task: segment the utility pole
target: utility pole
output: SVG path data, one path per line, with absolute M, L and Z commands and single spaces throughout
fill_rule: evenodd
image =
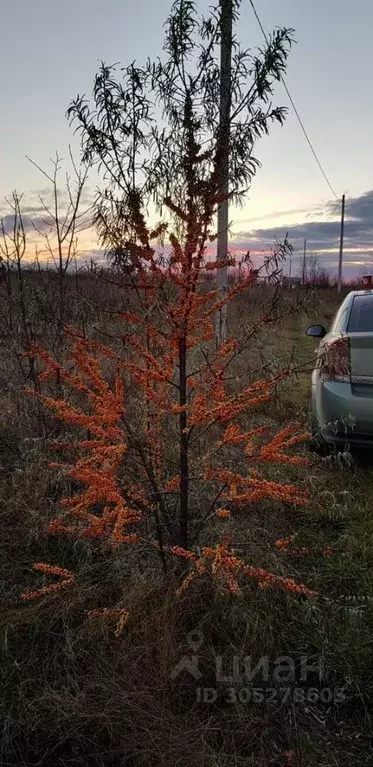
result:
M 217 260 L 226 260 L 228 251 L 228 242 L 229 208 L 228 204 L 229 184 L 229 155 L 230 133 L 231 89 L 231 69 L 233 22 L 233 0 L 220 0 L 220 18 L 221 38 L 220 61 L 220 107 L 218 140 L 219 184 L 219 194 L 224 195 L 225 199 L 218 205 Z M 225 342 L 227 335 L 227 306 L 223 305 L 216 316 L 216 342 L 218 347 Z M 228 273 L 227 266 L 218 269 L 218 285 L 221 298 L 225 297 L 227 291 Z
M 339 294 L 341 292 L 342 284 L 342 270 L 343 252 L 344 230 L 345 205 L 345 194 L 343 194 L 342 199 L 341 223 L 340 234 L 339 262 L 338 273 L 338 285 L 337 289 Z
M 308 240 L 304 239 L 303 259 L 302 274 L 302 283 L 303 287 L 305 283 L 306 267 L 306 253 L 307 241 Z

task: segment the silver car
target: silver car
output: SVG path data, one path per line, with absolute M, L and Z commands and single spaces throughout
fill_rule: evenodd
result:
M 312 374 L 312 409 L 314 440 L 315 447 L 321 447 L 324 443 L 341 447 L 347 444 L 353 447 L 373 447 L 373 290 L 351 291 L 343 301 L 334 319 L 329 333 L 322 325 L 311 325 L 305 333 L 309 336 L 321 339 L 317 352 L 317 362 Z

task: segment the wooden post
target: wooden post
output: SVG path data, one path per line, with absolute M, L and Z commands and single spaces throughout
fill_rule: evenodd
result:
M 306 267 L 306 249 L 307 241 L 308 240 L 304 239 L 303 262 L 302 271 L 302 283 L 303 287 L 305 283 Z
M 229 222 L 228 218 L 229 208 L 228 204 L 229 184 L 229 153 L 230 131 L 231 85 L 232 32 L 233 28 L 233 0 L 220 0 L 221 49 L 220 54 L 220 106 L 218 148 L 220 169 L 219 192 L 227 198 L 218 205 L 218 227 L 217 250 L 217 260 L 226 260 L 228 251 L 228 228 Z M 216 341 L 218 346 L 225 342 L 227 335 L 227 306 L 223 305 L 217 314 L 216 321 Z M 221 297 L 225 297 L 227 291 L 228 273 L 227 266 L 218 269 L 218 285 Z
M 343 252 L 344 230 L 345 205 L 345 194 L 343 194 L 342 199 L 341 223 L 340 234 L 339 262 L 338 273 L 338 284 L 337 288 L 339 294 L 342 288 L 342 272 Z

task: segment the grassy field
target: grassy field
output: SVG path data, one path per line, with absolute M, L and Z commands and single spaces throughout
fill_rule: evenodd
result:
M 96 543 L 63 540 L 46 535 L 46 526 L 66 488 L 64 479 L 48 469 L 49 450 L 36 405 L 20 392 L 24 377 L 19 358 L 23 335 L 16 322 L 2 326 L 0 351 L 1 581 L 1 664 L 2 692 L 0 704 L 2 731 L 0 761 L 2 767 L 41 765 L 103 767 L 255 767 L 336 767 L 373 765 L 372 699 L 373 695 L 373 471 L 372 466 L 313 458 L 311 468 L 273 466 L 269 477 L 301 482 L 311 489 L 312 501 L 304 510 L 262 501 L 234 520 L 235 549 L 251 561 L 310 585 L 318 593 L 313 599 L 300 599 L 290 593 L 247 587 L 239 598 L 220 596 L 205 585 L 197 585 L 177 600 L 173 582 L 166 583 L 153 562 L 110 552 Z M 298 302 L 292 291 L 284 300 L 282 320 L 267 327 L 240 365 L 266 364 L 277 370 L 292 358 L 300 372 L 281 385 L 273 404 L 262 408 L 255 418 L 280 425 L 299 420 L 309 428 L 310 373 L 316 343 L 303 335 L 308 323 L 329 323 L 339 302 L 333 291 L 317 291 L 289 313 L 289 301 Z M 89 278 L 73 288 L 68 304 L 69 322 L 84 320 L 87 332 L 115 334 L 116 320 L 107 314 L 107 306 L 121 306 L 121 295 Z M 19 594 L 34 581 L 30 567 L 34 561 L 58 562 L 79 571 L 79 587 L 35 602 L 23 603 Z M 34 333 L 53 348 L 53 284 L 41 292 L 32 276 L 27 306 Z M 105 622 L 87 620 L 86 611 L 94 604 L 120 605 L 124 601 L 137 620 L 130 621 L 122 637 L 115 638 Z M 229 320 L 250 316 L 270 298 L 257 287 Z M 310 555 L 302 556 L 274 549 L 274 540 L 296 534 L 297 546 L 314 549 Z M 325 546 L 333 548 L 330 557 L 317 553 Z M 13 311 L 20 309 L 14 294 Z M 245 666 L 254 673 L 245 678 Z

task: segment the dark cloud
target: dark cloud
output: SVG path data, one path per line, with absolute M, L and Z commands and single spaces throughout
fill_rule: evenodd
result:
M 46 212 L 42 205 L 38 205 L 40 206 L 35 205 L 35 206 L 32 205 L 28 206 L 26 205 L 22 207 L 22 210 L 23 214 L 28 215 L 39 215 L 39 216 Z
M 326 221 L 314 221 L 298 225 L 264 228 L 255 230 L 252 232 L 238 232 L 237 237 L 247 237 L 252 241 L 256 241 L 260 243 L 267 244 L 277 238 L 282 239 L 287 233 L 289 241 L 294 244 L 307 238 L 307 244 L 310 249 L 319 250 L 331 248 L 335 247 L 339 240 L 340 230 L 340 226 L 339 222 Z M 345 233 L 344 237 L 346 246 L 348 243 L 356 247 L 363 248 L 370 247 L 373 243 L 373 220 L 369 227 L 365 222 L 350 220 L 346 220 L 345 225 Z
M 313 220 L 298 224 L 274 226 L 236 232 L 233 243 L 235 248 L 254 251 L 267 250 L 272 242 L 276 239 L 282 240 L 286 234 L 295 251 L 295 256 L 303 251 L 303 240 L 307 239 L 307 250 L 318 255 L 323 266 L 331 270 L 335 269 L 338 258 L 340 227 L 339 217 L 340 213 L 340 206 L 335 201 L 326 203 L 324 209 L 321 208 L 313 214 L 321 220 Z M 352 270 L 359 271 L 359 268 L 372 263 L 373 270 L 373 189 L 358 197 L 346 199 L 344 243 L 344 260 L 347 271 Z M 335 220 L 324 220 L 327 216 Z
M 54 197 L 53 186 L 30 190 L 27 194 L 19 196 L 25 230 L 32 228 L 32 220 L 39 229 L 43 228 L 43 222 L 49 218 L 45 208 L 53 210 L 54 204 Z M 0 218 L 11 223 L 14 220 L 11 212 L 13 208 L 11 195 L 0 201 Z M 95 195 L 93 190 L 88 186 L 83 189 L 80 200 L 80 211 L 88 210 L 93 204 Z M 60 187 L 58 190 L 59 206 L 61 219 L 63 218 L 70 204 L 68 191 L 66 187 Z M 76 183 L 71 179 L 71 188 L 73 199 L 76 191 Z
M 1 217 L 1 223 L 4 228 L 6 233 L 10 233 L 13 230 L 15 222 L 15 218 L 14 214 L 8 214 Z M 32 218 L 27 215 L 22 216 L 23 225 L 25 230 L 32 228 Z
M 354 220 L 367 223 L 371 225 L 373 220 L 373 190 L 371 190 L 358 197 L 352 198 L 347 198 L 345 208 L 346 219 Z M 336 202 L 329 202 L 326 207 L 329 213 L 335 208 Z
M 52 220 L 48 218 L 47 213 L 43 216 L 32 216 L 22 213 L 22 219 L 23 227 L 26 233 L 34 232 L 35 230 L 46 233 L 50 231 L 53 225 Z M 10 234 L 14 230 L 15 218 L 14 214 L 8 214 L 1 217 L 1 221 L 6 233 Z

